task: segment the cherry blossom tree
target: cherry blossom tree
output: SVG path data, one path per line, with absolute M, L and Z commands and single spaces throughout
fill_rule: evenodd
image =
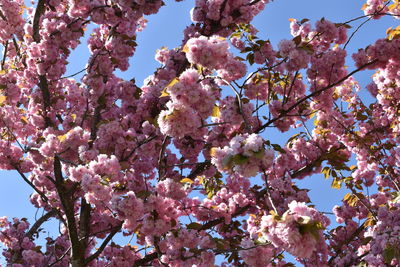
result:
M 140 87 L 133 80 L 124 80 L 116 75 L 117 70 L 126 71 L 137 44 L 135 36 L 147 26 L 144 16 L 157 13 L 165 3 L 160 0 L 81 0 L 40 0 L 27 8 L 22 0 L 0 0 L 0 40 L 3 50 L 0 81 L 0 169 L 15 170 L 33 190 L 30 201 L 34 207 L 46 210 L 35 222 L 22 218 L 0 217 L 0 237 L 7 266 L 71 266 L 75 267 L 138 266 L 294 266 L 293 259 L 306 266 L 399 266 L 400 257 L 400 88 L 400 27 L 389 29 L 385 38 L 360 48 L 358 52 L 348 55 L 346 48 L 358 28 L 351 27 L 362 20 L 376 20 L 384 16 L 400 17 L 399 0 L 367 0 L 363 7 L 364 15 L 346 22 L 332 22 L 322 18 L 315 22 L 291 19 L 290 29 L 293 39 L 283 40 L 275 47 L 267 40 L 260 39 L 250 21 L 268 5 L 269 0 L 197 0 L 191 12 L 192 24 L 185 29 L 181 45 L 174 49 L 161 48 L 154 57 L 162 64 Z M 298 182 L 321 172 L 332 181 L 332 188 L 349 191 L 333 209 L 337 224 L 332 225 L 325 211 L 319 211 L 312 204 L 306 188 L 300 188 Z M 65 74 L 69 56 L 82 40 L 87 40 L 90 56 L 81 79 Z M 37 238 L 48 220 L 59 221 L 59 233 L 41 243 Z M 368 69 L 375 72 L 368 86 L 364 89 L 353 76 Z M 275 145 L 269 138 L 271 131 L 294 132 L 291 138 Z M 359 94 L 367 89 L 374 99 L 368 105 Z M 116 243 L 119 235 L 131 237 L 131 243 Z M 350 60 L 356 66 L 352 69 L 345 67 Z M 90 24 L 95 28 L 92 32 L 86 31 Z

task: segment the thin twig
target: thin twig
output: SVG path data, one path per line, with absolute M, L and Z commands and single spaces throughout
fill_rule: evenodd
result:
M 275 214 L 279 215 L 278 211 L 272 199 L 269 189 L 268 177 L 264 169 L 265 182 L 266 185 L 265 190 L 269 201 L 275 213 Z
M 45 10 L 45 0 L 39 0 L 35 11 L 33 23 L 33 38 L 36 43 L 39 43 L 40 41 L 40 32 L 39 34 L 40 28 L 40 19 Z
M 50 267 L 56 264 L 62 260 L 70 251 L 71 250 L 71 246 L 62 254 L 64 255 L 62 255 L 54 261 L 54 262 L 47 266 L 48 267 Z
M 31 239 L 32 239 L 33 235 L 37 232 L 41 225 L 49 219 L 57 214 L 57 210 L 55 208 L 44 215 L 35 222 L 30 229 L 25 235 L 27 237 Z
M 121 222 L 119 225 L 114 228 L 111 232 L 104 240 L 101 245 L 94 254 L 93 254 L 84 260 L 84 266 L 86 266 L 92 261 L 98 257 L 103 251 L 111 239 L 121 230 L 122 224 Z
M 270 120 L 256 130 L 255 133 L 258 133 L 272 124 L 285 116 L 291 111 L 304 102 L 309 99 L 320 94 L 321 93 L 335 86 L 340 84 L 349 78 L 356 73 L 364 69 L 364 68 L 377 62 L 377 60 L 375 59 L 363 65 L 342 78 L 336 82 L 329 85 L 313 92 L 297 101 L 297 102 L 287 109 L 282 111 L 278 116 Z
M 3 57 L 1 65 L 1 70 L 4 70 L 4 65 L 6 60 L 8 49 L 8 47 L 9 41 L 7 40 L 4 46 L 4 50 Z
M 363 25 L 364 25 L 372 19 L 372 17 L 370 17 L 367 19 L 358 26 L 352 33 L 348 39 L 343 47 L 344 51 L 345 50 L 347 46 L 356 33 L 360 30 Z
M 245 128 L 249 133 L 251 129 L 245 114 L 244 115 L 243 109 L 243 105 L 241 97 L 242 97 L 241 95 L 232 84 L 227 81 L 223 79 L 218 77 L 220 79 L 226 83 L 234 92 L 236 95 L 236 96 L 238 103 L 239 111 L 243 119 L 245 126 Z
M 163 161 L 164 161 L 164 155 L 167 144 L 170 138 L 169 136 L 165 136 L 161 146 L 161 148 L 159 152 L 158 163 L 158 179 L 161 181 L 166 172 L 165 167 L 166 167 Z
M 387 1 L 383 7 L 378 11 L 373 13 L 373 14 L 368 15 L 368 19 L 361 23 L 352 33 L 345 44 L 343 48 L 345 50 L 350 41 L 354 36 L 360 29 L 360 28 L 368 22 L 375 16 L 385 9 L 385 8 L 390 2 L 391 1 Z
M 42 192 L 30 181 L 29 180 L 25 175 L 19 168 L 18 166 L 14 165 L 15 170 L 17 171 L 26 183 L 30 186 L 39 194 L 43 201 L 48 202 L 49 200 L 46 195 Z
M 71 78 L 87 70 L 88 67 L 85 67 L 85 68 L 77 72 L 67 76 L 65 76 L 51 81 L 57 81 L 59 80 Z
M 137 149 L 138 149 L 145 144 L 146 144 L 158 137 L 159 136 L 155 135 L 149 137 L 143 141 L 138 143 L 138 144 L 135 148 L 134 147 L 131 151 L 127 156 L 123 157 L 122 157 L 120 161 L 125 161 L 129 159 Z

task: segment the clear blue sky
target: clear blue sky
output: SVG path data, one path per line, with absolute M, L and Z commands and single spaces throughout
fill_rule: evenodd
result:
M 289 17 L 298 19 L 307 18 L 313 22 L 322 17 L 335 22 L 343 22 L 364 14 L 360 9 L 365 1 L 355 0 L 338 0 L 332 1 L 322 0 L 277 0 L 267 5 L 266 9 L 254 20 L 254 24 L 259 31 L 258 37 L 265 39 L 270 39 L 275 47 L 280 40 L 291 38 L 289 28 Z M 147 17 L 149 21 L 146 29 L 138 34 L 138 47 L 135 55 L 131 60 L 131 68 L 120 76 L 127 79 L 135 78 L 140 87 L 144 78 L 153 73 L 158 64 L 154 59 L 155 51 L 162 46 L 173 48 L 180 44 L 185 26 L 190 24 L 190 17 L 189 12 L 195 1 L 185 1 L 181 2 L 167 1 L 158 14 Z M 28 217 L 32 223 L 36 211 L 29 203 L 28 198 L 32 191 L 15 172 L 0 171 L 0 216 L 17 217 Z M 330 181 L 325 181 L 321 175 L 315 175 L 300 184 L 311 189 L 310 194 L 312 200 L 320 210 L 331 211 L 332 206 L 340 201 L 344 193 L 330 188 Z M 398 22 L 390 18 L 384 18 L 377 21 L 371 21 L 361 28 L 349 44 L 349 55 L 358 49 L 366 46 L 379 37 L 384 37 L 386 29 L 391 26 L 397 26 Z M 83 41 L 81 46 L 73 53 L 67 71 L 68 75 L 84 69 L 88 57 L 86 41 Z M 293 135 L 293 131 L 283 135 L 269 129 L 265 137 L 276 143 L 283 143 L 288 139 L 284 137 Z M 363 85 L 369 83 L 370 73 L 357 76 Z M 350 30 L 350 34 L 362 20 L 351 25 L 355 26 Z M 347 65 L 352 69 L 351 59 Z M 366 97 L 368 93 L 363 93 Z

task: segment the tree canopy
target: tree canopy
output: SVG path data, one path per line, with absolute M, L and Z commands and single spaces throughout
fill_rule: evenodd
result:
M 33 190 L 29 200 L 34 207 L 46 211 L 34 221 L 23 218 L 0 217 L 0 241 L 4 247 L 3 256 L 8 266 L 100 267 L 113 266 L 295 266 L 400 266 L 400 26 L 389 28 L 385 37 L 367 44 L 351 55 L 347 46 L 364 23 L 386 17 L 397 19 L 400 15 L 399 0 L 368 0 L 361 8 L 365 14 L 345 22 L 334 22 L 327 20 L 289 19 L 292 38 L 281 40 L 277 46 L 259 36 L 251 20 L 269 5 L 269 0 L 197 0 L 191 12 L 192 23 L 182 33 L 183 41 L 174 49 L 160 48 L 154 57 L 161 64 L 140 86 L 133 77 L 129 80 L 118 77 L 116 71 L 126 71 L 138 45 L 137 33 L 146 30 L 147 15 L 156 14 L 166 3 L 161 0 L 41 0 L 26 7 L 24 0 L 0 0 L 0 42 L 3 52 L 0 64 L 0 170 L 15 170 Z M 332 189 L 346 190 L 344 198 L 330 211 L 319 210 L 313 205 L 307 188 L 302 188 L 298 183 L 320 173 L 330 180 Z M 70 55 L 84 39 L 91 54 L 84 70 L 71 75 L 66 73 Z M 49 220 L 59 222 L 59 233 L 40 242 L 39 237 Z M 372 70 L 374 74 L 366 87 L 361 86 L 353 75 Z M 289 132 L 293 136 L 278 143 L 271 140 L 270 134 Z M 118 242 L 118 235 L 130 237 L 130 243 Z M 370 95 L 367 102 L 362 95 L 365 91 Z

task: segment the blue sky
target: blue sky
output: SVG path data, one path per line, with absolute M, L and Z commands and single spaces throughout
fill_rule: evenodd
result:
M 335 22 L 343 22 L 362 15 L 361 7 L 365 1 L 355 0 L 337 0 L 333 1 L 321 0 L 277 0 L 267 5 L 265 10 L 254 20 L 254 24 L 259 31 L 258 37 L 271 40 L 275 48 L 280 39 L 291 39 L 288 18 L 302 19 L 307 18 L 313 22 L 322 17 Z M 170 48 L 177 47 L 181 42 L 183 36 L 182 32 L 186 26 L 190 24 L 190 11 L 195 1 L 186 1 L 180 2 L 168 1 L 158 14 L 146 17 L 149 21 L 146 29 L 138 34 L 138 46 L 135 55 L 131 60 L 131 67 L 128 71 L 119 74 L 122 78 L 130 79 L 135 78 L 139 87 L 142 83 L 143 79 L 154 72 L 159 63 L 154 60 L 155 51 L 163 46 Z M 29 203 L 28 198 L 32 191 L 15 172 L 5 171 L 0 171 L 0 179 L 1 183 L 0 192 L 0 216 L 17 217 L 26 217 L 33 221 L 36 211 Z M 332 206 L 340 200 L 344 193 L 330 188 L 330 181 L 325 181 L 320 174 L 302 181 L 301 186 L 311 188 L 310 195 L 312 200 L 322 211 L 331 211 Z M 391 26 L 398 26 L 398 21 L 388 17 L 377 21 L 370 21 L 358 31 L 348 46 L 349 55 L 373 42 L 378 38 L 384 37 L 386 29 Z M 88 56 L 86 43 L 83 39 L 81 46 L 72 54 L 67 71 L 68 75 L 84 69 Z M 284 143 L 287 136 L 292 136 L 293 132 L 281 134 L 273 130 L 268 130 L 264 136 L 276 143 Z M 363 85 L 368 85 L 372 72 L 356 76 Z M 348 32 L 351 33 L 363 20 L 350 24 L 354 27 Z M 368 94 L 363 88 L 362 96 L 368 98 Z M 352 70 L 352 62 L 348 60 L 349 69 Z

